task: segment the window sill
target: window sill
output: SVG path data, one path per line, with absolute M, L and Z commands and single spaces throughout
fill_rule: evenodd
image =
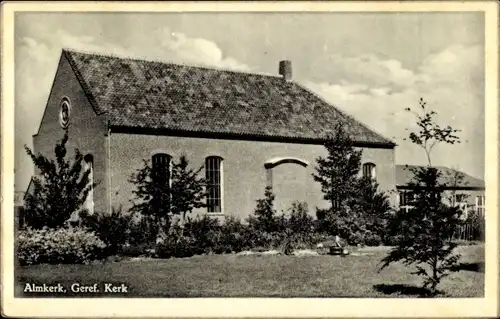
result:
M 226 214 L 222 212 L 207 212 L 206 215 L 209 216 L 226 216 Z

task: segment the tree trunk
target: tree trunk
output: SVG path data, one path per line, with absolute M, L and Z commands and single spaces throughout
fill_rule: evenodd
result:
M 433 260 L 432 269 L 433 274 L 432 279 L 433 280 L 432 282 L 431 291 L 432 295 L 435 295 L 437 291 L 438 278 L 437 275 L 437 256 L 434 256 Z

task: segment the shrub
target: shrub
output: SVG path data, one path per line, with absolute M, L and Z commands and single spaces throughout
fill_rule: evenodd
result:
M 96 183 L 91 184 L 89 178 L 90 170 L 84 168 L 84 156 L 75 148 L 73 161 L 66 158 L 67 153 L 66 144 L 68 140 L 68 132 L 66 129 L 62 140 L 57 142 L 54 148 L 54 155 L 52 159 L 41 154 L 34 154 L 32 150 L 25 145 L 25 149 L 39 173 L 32 177 L 32 187 L 30 187 L 30 191 L 26 193 L 24 207 L 24 221 L 27 226 L 38 229 L 42 229 L 43 227 L 56 228 L 64 226 L 75 212 L 79 212 L 87 197 L 90 190 L 96 186 Z
M 189 218 L 185 224 L 182 232 L 183 236 L 187 238 L 191 238 L 194 243 L 195 247 L 194 249 L 196 254 L 208 253 L 213 252 L 216 250 L 219 243 L 219 239 L 220 227 L 218 220 L 210 217 L 206 215 L 201 216 L 203 217 Z
M 315 224 L 313 218 L 309 213 L 307 203 L 295 201 L 290 209 L 290 215 L 286 223 L 286 229 L 290 231 L 296 238 L 297 244 L 302 243 L 307 245 L 311 242 Z
M 154 250 L 153 245 L 144 243 L 143 244 L 127 245 L 123 246 L 121 253 L 122 256 L 133 257 L 151 257 Z
M 164 241 L 156 245 L 155 252 L 156 257 L 161 258 L 170 258 L 174 257 L 178 258 L 189 257 L 200 253 L 200 249 L 196 245 L 196 240 L 192 237 L 183 235 L 180 231 L 173 231 L 168 234 Z
M 348 244 L 351 245 L 355 246 L 360 245 L 364 245 L 365 243 L 365 235 L 364 233 L 360 231 L 357 231 L 350 234 L 349 235 L 347 239 Z
M 228 217 L 225 221 L 220 228 L 220 234 L 218 246 L 215 250 L 216 253 L 223 252 L 221 253 L 240 252 L 250 247 L 246 241 L 247 226 L 243 224 L 238 220 L 233 217 Z
M 128 227 L 129 231 L 127 241 L 130 246 L 154 246 L 158 231 L 158 225 L 155 220 L 154 217 L 145 215 L 137 214 L 133 214 L 130 220 Z
M 122 213 L 121 207 L 117 209 L 113 208 L 109 214 L 103 213 L 90 214 L 86 213 L 80 214 L 82 221 L 82 225 L 95 233 L 107 246 L 106 251 L 106 255 L 113 255 L 121 253 L 123 245 L 126 243 L 128 235 L 128 230 L 131 219 L 131 215 Z
M 366 232 L 364 236 L 364 244 L 368 246 L 380 246 L 382 243 L 382 239 L 378 234 L 370 232 Z
M 284 216 L 277 216 L 277 212 L 274 208 L 274 202 L 275 196 L 272 191 L 271 187 L 267 186 L 265 190 L 263 199 L 258 199 L 256 207 L 254 212 L 254 216 L 249 216 L 248 221 L 250 228 L 259 231 L 267 233 L 275 232 L 284 230 L 286 226 Z
M 39 230 L 29 228 L 20 232 L 18 236 L 18 259 L 21 265 L 30 265 L 43 263 L 58 264 L 86 264 L 93 260 L 104 258 L 104 251 L 106 244 L 93 233 L 81 228 L 73 228 L 67 229 L 63 228 L 55 230 L 46 228 Z

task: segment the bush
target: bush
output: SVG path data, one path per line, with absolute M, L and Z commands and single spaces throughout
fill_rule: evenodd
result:
M 106 244 L 93 233 L 81 228 L 75 228 L 67 229 L 63 228 L 55 230 L 46 228 L 41 230 L 36 230 L 29 228 L 20 232 L 18 236 L 18 259 L 21 265 L 31 265 L 44 263 L 55 264 L 86 264 L 94 260 L 104 258 L 104 251 Z
M 219 237 L 218 246 L 215 250 L 216 253 L 223 253 L 240 252 L 250 247 L 246 241 L 246 236 L 248 229 L 246 225 L 244 225 L 238 220 L 233 217 L 228 217 L 222 225 L 221 224 Z
M 278 216 L 276 211 L 274 208 L 274 202 L 275 196 L 272 191 L 271 187 L 267 186 L 264 193 L 264 198 L 256 200 L 257 204 L 253 216 L 249 216 L 248 221 L 250 228 L 255 229 L 253 230 L 269 233 L 283 231 L 286 227 L 286 221 L 284 216 Z
M 201 253 L 201 249 L 196 246 L 196 240 L 192 237 L 183 235 L 180 231 L 174 231 L 169 233 L 166 239 L 162 242 L 157 244 L 155 249 L 155 253 L 156 257 L 161 258 L 170 258 L 174 257 L 178 258 L 189 257 Z
M 367 246 L 378 246 L 382 245 L 382 238 L 377 234 L 369 232 L 367 232 L 364 237 L 364 244 Z
M 155 220 L 152 216 L 142 215 L 137 213 L 132 215 L 128 228 L 129 229 L 127 241 L 130 246 L 140 247 L 142 246 L 150 248 L 154 246 L 158 232 L 158 226 Z
M 386 235 L 383 241 L 384 245 L 389 246 L 397 246 L 402 239 L 404 237 L 401 235 L 388 235 L 387 237 Z
M 356 246 L 359 245 L 364 245 L 365 243 L 365 235 L 364 233 L 360 231 L 357 231 L 350 234 L 349 235 L 347 239 L 348 245 Z
M 290 209 L 290 215 L 287 221 L 286 229 L 290 231 L 296 239 L 296 244 L 298 245 L 302 244 L 306 246 L 310 245 L 313 238 L 313 234 L 315 226 L 313 218 L 309 213 L 307 203 L 297 201 L 292 203 L 292 207 Z M 305 248 L 304 246 L 299 248 Z
M 121 253 L 123 246 L 127 241 L 129 225 L 131 220 L 131 215 L 122 213 L 121 207 L 117 209 L 113 208 L 109 214 L 103 213 L 90 214 L 86 213 L 80 214 L 82 222 L 82 226 L 87 228 L 95 233 L 106 245 L 106 255 L 115 255 Z
M 205 215 L 201 217 L 197 217 L 192 219 L 188 217 L 188 221 L 184 225 L 184 227 L 182 231 L 183 237 L 189 238 L 193 243 L 194 247 L 192 248 L 195 254 L 207 254 L 216 251 L 220 240 L 220 226 L 218 220 Z M 184 242 L 180 241 L 183 246 Z

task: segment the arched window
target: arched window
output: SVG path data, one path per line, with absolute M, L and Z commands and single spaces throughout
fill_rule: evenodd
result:
M 372 180 L 376 179 L 376 165 L 373 163 L 366 163 L 364 164 L 363 165 L 363 177 L 368 179 L 372 179 Z
M 93 166 L 94 160 L 93 155 L 89 154 L 88 154 L 84 156 L 84 169 L 85 171 L 89 171 L 88 181 L 88 185 L 92 186 L 91 187 L 89 193 L 88 192 L 84 205 L 84 207 L 90 215 L 94 213 L 94 202 L 93 198 L 94 192 L 93 186 L 94 182 L 94 177 Z
M 221 157 L 213 156 L 208 156 L 205 161 L 205 167 L 207 187 L 207 213 L 222 213 L 223 193 L 223 180 L 222 159 Z
M 167 154 L 162 153 L 158 153 L 152 156 L 152 165 L 151 178 L 154 186 L 153 201 L 153 207 L 156 211 L 170 205 L 170 179 L 171 175 L 170 170 L 171 156 Z M 167 209 L 169 210 L 169 206 Z

